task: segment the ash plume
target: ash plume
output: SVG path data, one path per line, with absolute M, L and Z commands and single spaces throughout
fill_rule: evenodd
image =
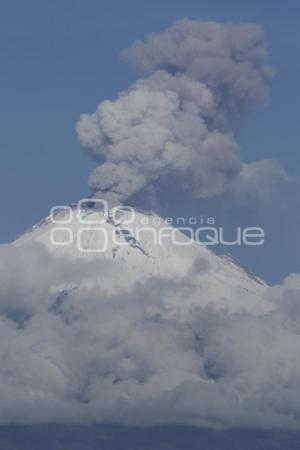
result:
M 211 22 L 192 21 L 185 19 L 177 22 L 163 32 L 150 34 L 145 42 L 137 41 L 121 54 L 124 59 L 142 71 L 144 77 L 134 83 L 114 100 L 103 100 L 93 114 L 82 114 L 76 128 L 82 146 L 99 164 L 91 174 L 88 183 L 95 195 L 118 202 L 126 201 L 136 194 L 149 191 L 157 193 L 161 187 L 172 189 L 172 185 L 178 184 L 190 195 L 197 198 L 214 196 L 227 191 L 245 166 L 240 159 L 239 148 L 235 138 L 235 132 L 248 108 L 253 104 L 265 101 L 268 93 L 268 83 L 273 71 L 265 64 L 266 52 L 263 31 L 260 26 L 249 24 L 222 24 Z

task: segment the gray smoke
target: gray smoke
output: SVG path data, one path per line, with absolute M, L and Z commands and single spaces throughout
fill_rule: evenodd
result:
M 82 147 L 100 163 L 89 177 L 89 185 L 96 195 L 115 201 L 124 201 L 138 192 L 147 190 L 156 191 L 160 186 L 169 187 L 175 182 L 194 197 L 208 197 L 224 193 L 238 177 L 243 166 L 239 154 L 239 148 L 234 136 L 235 128 L 251 104 L 265 101 L 268 92 L 267 83 L 272 73 L 271 69 L 265 65 L 266 53 L 263 31 L 260 26 L 245 24 L 225 24 L 184 20 L 175 23 L 164 32 L 150 34 L 144 43 L 139 41 L 123 52 L 123 57 L 145 73 L 146 78 L 138 80 L 113 101 L 107 100 L 100 103 L 94 114 L 82 114 L 76 128 Z

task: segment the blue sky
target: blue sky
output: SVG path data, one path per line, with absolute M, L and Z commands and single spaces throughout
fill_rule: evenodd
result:
M 116 1 L 98 0 L 55 0 L 50 2 L 34 0 L 2 0 L 0 20 L 1 68 L 1 85 L 0 118 L 1 122 L 0 145 L 1 158 L 0 173 L 0 198 L 3 212 L 0 223 L 0 243 L 9 241 L 48 213 L 52 205 L 69 203 L 83 196 L 88 192 L 86 179 L 94 163 L 82 154 L 74 130 L 74 126 L 81 112 L 92 112 L 101 99 L 114 97 L 137 76 L 119 58 L 120 51 L 138 38 L 144 38 L 148 32 L 162 30 L 174 21 L 183 17 L 194 19 L 239 22 L 255 22 L 264 26 L 270 54 L 269 62 L 277 69 L 277 75 L 272 84 L 270 100 L 267 105 L 253 110 L 240 133 L 239 140 L 244 161 L 267 158 L 277 158 L 290 175 L 300 175 L 298 150 L 299 134 L 298 120 L 300 106 L 297 100 L 300 66 L 299 58 L 300 36 L 299 22 L 300 6 L 296 0 L 288 0 L 284 2 L 254 1 L 189 0 L 185 1 L 172 0 L 144 2 L 133 0 Z M 262 266 L 257 271 L 266 276 L 274 267 L 265 272 Z

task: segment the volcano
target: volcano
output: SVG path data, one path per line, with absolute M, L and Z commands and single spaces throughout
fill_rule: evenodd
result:
M 190 306 L 195 303 L 203 304 L 214 303 L 231 311 L 246 310 L 251 312 L 268 310 L 269 304 L 266 300 L 267 286 L 264 281 L 249 273 L 236 263 L 230 255 L 218 256 L 201 243 L 192 240 L 179 230 L 171 226 L 154 212 L 138 210 L 130 208 L 115 208 L 107 212 L 86 206 L 73 205 L 65 208 L 59 208 L 52 214 L 44 219 L 14 242 L 12 246 L 24 248 L 31 243 L 39 243 L 46 247 L 52 255 L 82 262 L 98 261 L 113 267 L 114 278 L 109 283 L 127 291 L 134 283 L 143 282 L 154 277 L 166 279 L 173 279 L 189 276 L 196 282 L 200 291 L 196 301 L 193 295 L 184 299 L 184 302 Z M 94 277 L 101 281 L 101 272 Z M 78 286 L 75 279 L 72 286 Z
M 283 306 L 271 298 L 272 288 L 240 267 L 230 256 L 218 256 L 200 242 L 196 242 L 153 212 L 120 207 L 104 211 L 93 206 L 55 207 L 51 214 L 10 244 L 1 248 L 0 283 L 1 314 L 3 339 L 0 348 L 0 358 L 6 363 L 0 366 L 0 393 L 5 414 L 0 415 L 0 422 L 29 423 L 110 423 L 143 426 L 171 424 L 192 425 L 204 427 L 263 426 L 285 422 L 289 426 L 294 423 L 281 404 L 281 392 L 286 388 L 285 375 L 270 386 L 271 375 L 291 353 L 290 339 L 286 337 L 288 316 Z M 265 410 L 265 395 L 270 399 L 270 410 Z M 274 395 L 280 407 L 272 409 Z

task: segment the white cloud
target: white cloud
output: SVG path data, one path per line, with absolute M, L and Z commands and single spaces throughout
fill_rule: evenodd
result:
M 149 425 L 153 424 L 174 423 L 215 427 L 225 426 L 281 427 L 299 427 L 300 399 L 300 337 L 299 305 L 300 275 L 290 276 L 283 285 L 269 288 L 269 309 L 258 305 L 253 309 L 245 304 L 242 297 L 234 297 L 231 310 L 226 309 L 217 290 L 215 300 L 211 301 L 208 286 L 201 284 L 201 278 L 210 268 L 210 260 L 195 261 L 194 269 L 176 278 L 152 277 L 123 288 L 107 289 L 107 282 L 114 280 L 116 267 L 110 262 L 74 260 L 49 254 L 42 244 L 35 244 L 16 249 L 9 246 L 0 247 L 0 306 L 1 316 L 0 367 L 1 423 L 39 422 L 44 421 L 87 423 L 100 421 Z M 68 291 L 62 291 L 63 284 L 71 286 Z

